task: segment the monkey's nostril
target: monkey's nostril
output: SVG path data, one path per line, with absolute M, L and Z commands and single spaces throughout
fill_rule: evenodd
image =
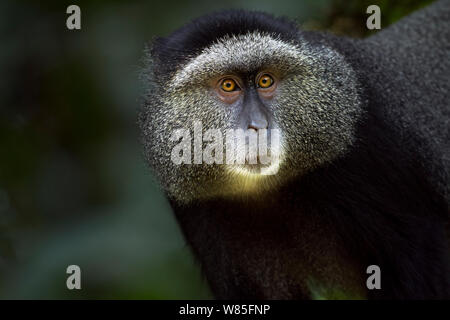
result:
M 249 124 L 247 129 L 252 129 L 256 131 L 260 130 L 261 129 L 268 129 L 268 125 L 267 121 L 255 122 L 257 121 L 253 121 Z

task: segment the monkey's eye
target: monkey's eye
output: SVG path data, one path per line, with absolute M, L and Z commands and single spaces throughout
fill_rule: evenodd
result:
M 258 81 L 258 87 L 261 88 L 268 88 L 272 85 L 274 81 L 272 77 L 270 75 L 266 74 L 265 74 L 261 76 Z
M 236 83 L 236 81 L 230 78 L 229 78 L 222 80 L 221 85 L 222 90 L 226 92 L 230 92 L 234 91 L 239 90 L 239 88 Z

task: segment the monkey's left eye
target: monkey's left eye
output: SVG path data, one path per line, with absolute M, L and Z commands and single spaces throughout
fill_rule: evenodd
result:
M 266 74 L 265 74 L 261 76 L 258 81 L 258 87 L 261 88 L 268 88 L 272 85 L 274 81 L 272 77 L 270 75 Z
M 239 90 L 239 87 L 237 85 L 235 80 L 228 78 L 226 79 L 224 79 L 221 83 L 221 88 L 226 92 L 230 92 L 234 91 Z

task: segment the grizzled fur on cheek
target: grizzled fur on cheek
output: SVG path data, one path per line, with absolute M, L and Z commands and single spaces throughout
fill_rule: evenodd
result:
M 232 108 L 226 108 L 217 98 L 215 93 L 207 86 L 194 83 L 189 86 L 173 88 L 165 83 L 158 86 L 165 86 L 163 90 L 154 90 L 155 93 L 162 93 L 159 97 L 149 93 L 146 98 L 145 115 L 140 122 L 144 132 L 143 139 L 146 157 L 163 188 L 170 196 L 186 202 L 197 196 L 211 197 L 214 190 L 220 190 L 220 185 L 226 178 L 222 165 L 208 164 L 193 164 L 194 149 L 192 144 L 194 136 L 194 122 L 202 122 L 203 133 L 209 129 L 219 129 L 224 138 L 229 121 L 232 116 Z M 176 164 L 172 162 L 171 157 L 172 150 L 180 141 L 171 141 L 172 135 L 177 128 L 190 131 L 191 157 L 192 164 Z
M 282 130 L 287 138 L 284 147 L 286 155 L 286 161 L 284 166 L 290 168 L 291 175 L 297 175 L 305 173 L 343 155 L 355 141 L 355 129 L 364 112 L 361 105 L 359 87 L 355 72 L 342 56 L 326 47 L 307 47 L 309 58 L 298 65 L 297 72 L 288 74 L 280 83 L 274 104 L 273 113 Z

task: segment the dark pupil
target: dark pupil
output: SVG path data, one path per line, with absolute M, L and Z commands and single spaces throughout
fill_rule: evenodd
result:
M 261 81 L 265 84 L 267 81 L 267 79 L 265 78 Z
M 231 83 L 227 82 L 229 83 L 226 83 L 226 87 L 229 87 L 227 88 L 231 87 Z

